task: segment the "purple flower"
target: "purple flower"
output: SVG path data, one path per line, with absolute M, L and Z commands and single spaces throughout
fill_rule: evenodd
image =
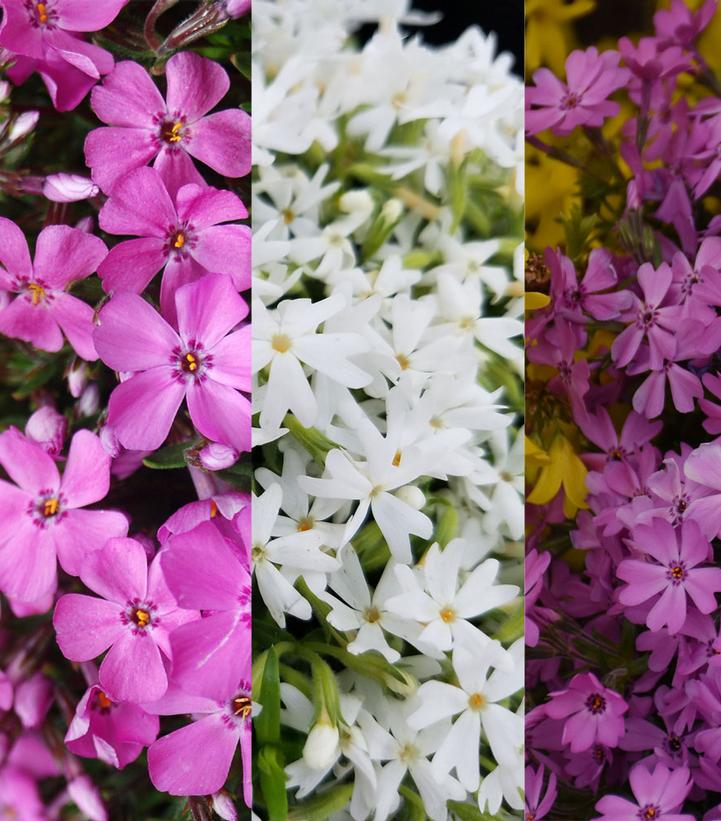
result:
M 174 197 L 170 196 L 157 170 L 145 167 L 134 170 L 117 182 L 110 198 L 100 212 L 99 222 L 102 229 L 111 234 L 131 234 L 142 238 L 122 242 L 113 247 L 97 271 L 107 293 L 126 291 L 140 294 L 160 269 L 165 267 L 161 290 L 161 306 L 165 315 L 170 316 L 174 311 L 173 297 L 178 286 L 195 280 L 207 272 L 226 274 L 232 278 L 237 290 L 250 288 L 250 230 L 247 226 L 219 224 L 247 217 L 247 209 L 233 192 L 192 184 L 183 186 Z
M 234 661 L 247 657 L 245 664 L 250 665 L 250 609 L 251 587 L 249 570 L 243 565 L 242 547 L 224 538 L 212 522 L 204 522 L 188 532 L 170 537 L 159 557 L 168 586 L 180 607 L 208 612 L 204 617 L 181 626 L 172 634 L 173 676 L 182 680 L 184 688 L 201 695 L 220 700 L 238 684 Z
M 25 435 L 30 439 L 40 444 L 42 448 L 52 456 L 56 456 L 62 451 L 67 431 L 67 419 L 55 409 L 54 405 L 43 405 L 29 417 L 25 427 Z
M 0 479 L 0 588 L 8 595 L 21 601 L 34 601 L 54 590 L 56 581 L 56 554 L 65 572 L 77 575 L 86 555 L 101 548 L 109 537 L 126 535 L 128 524 L 126 517 L 119 512 L 81 509 L 105 497 L 109 487 L 110 460 L 97 437 L 86 430 L 78 431 L 73 437 L 62 478 L 53 459 L 42 447 L 12 428 L 0 434 L 0 463 L 16 486 Z
M 566 718 L 562 736 L 562 743 L 570 746 L 571 752 L 576 753 L 586 750 L 596 743 L 614 748 L 624 733 L 624 722 L 623 715 L 629 708 L 624 699 L 616 692 L 603 686 L 593 673 L 585 673 L 575 675 L 571 680 L 567 689 L 551 693 L 551 701 L 545 705 L 546 713 L 550 718 L 559 719 Z
M 248 308 L 226 275 L 210 274 L 197 281 L 179 288 L 175 296 L 178 321 L 177 333 L 142 297 L 128 293 L 117 294 L 101 311 L 95 341 L 101 359 L 112 368 L 131 375 L 113 391 L 109 401 L 108 421 L 121 443 L 131 450 L 151 450 L 160 446 L 166 437 L 182 401 L 186 399 L 191 419 L 199 431 L 211 440 L 245 451 L 250 450 L 249 401 L 237 391 L 250 389 L 249 326 L 230 333 L 247 314 Z
M 56 225 L 45 227 L 37 238 L 34 261 L 31 261 L 27 243 L 21 229 L 8 219 L 0 217 L 0 291 L 18 294 L 6 308 L 0 310 L 0 333 L 32 343 L 35 347 L 52 352 L 59 351 L 63 344 L 63 333 L 80 357 L 87 360 L 94 360 L 98 358 L 93 343 L 93 308 L 66 292 L 73 281 L 84 279 L 96 270 L 106 255 L 108 249 L 99 238 L 72 227 Z
M 689 506 L 688 515 L 693 517 L 698 522 L 707 538 L 715 538 L 721 531 L 721 445 L 714 443 L 707 443 L 702 445 L 688 456 L 684 466 L 685 476 L 710 491 L 709 495 L 693 500 Z
M 122 768 L 136 759 L 144 747 L 149 746 L 157 738 L 159 723 L 157 716 L 147 714 L 139 705 L 126 702 L 120 703 L 111 699 L 98 684 L 89 687 L 79 702 L 65 737 L 66 747 L 76 755 L 98 759 L 114 767 Z
M 584 51 L 578 50 L 572 52 L 565 61 L 567 83 L 559 80 L 548 68 L 537 69 L 533 76 L 535 86 L 526 89 L 526 99 L 528 107 L 526 113 L 526 131 L 534 135 L 549 128 L 559 135 L 567 135 L 580 126 L 600 127 L 605 119 L 619 112 L 619 104 L 606 99 L 613 93 L 626 84 L 629 74 L 627 70 L 619 67 L 620 54 L 614 51 L 606 51 L 601 54 L 593 47 Z
M 638 280 L 643 296 L 643 300 L 632 294 L 632 303 L 627 313 L 632 322 L 614 341 L 612 347 L 612 354 L 617 366 L 622 367 L 628 364 L 638 352 L 642 342 L 646 340 L 649 346 L 649 368 L 660 369 L 665 360 L 673 360 L 675 352 L 676 342 L 672 332 L 678 311 L 676 305 L 665 305 L 672 280 L 672 272 L 669 264 L 663 263 L 656 269 L 649 263 L 645 263 L 638 269 Z
M 636 765 L 630 772 L 629 781 L 636 802 L 612 795 L 604 796 L 596 805 L 596 810 L 602 814 L 596 821 L 657 821 L 694 821 L 694 816 L 687 814 L 678 814 L 693 784 L 689 770 L 685 767 L 671 770 L 660 762 L 652 772 L 642 763 Z
M 190 157 L 196 158 L 224 176 L 241 177 L 250 171 L 250 116 L 239 108 L 208 114 L 227 93 L 230 83 L 227 73 L 219 64 L 188 51 L 175 54 L 166 65 L 167 93 L 165 101 L 147 71 L 135 62 L 125 61 L 117 64 L 114 70 L 92 93 L 92 106 L 98 118 L 111 127 L 96 129 L 88 135 L 85 145 L 86 163 L 92 170 L 93 179 L 108 194 L 115 182 L 133 169 L 146 165 L 152 158 L 172 194 L 187 183 L 205 184 Z
M 598 248 L 591 251 L 587 269 L 580 283 L 571 259 L 559 254 L 560 264 L 552 265 L 552 292 L 557 313 L 572 321 L 588 321 L 581 314 L 585 313 L 598 320 L 607 320 L 615 318 L 630 305 L 631 297 L 627 291 L 603 293 L 617 284 L 617 274 L 612 255 L 607 249 Z
M 104 0 L 98 3 L 81 0 L 2 0 L 3 19 L 0 28 L 0 45 L 17 55 L 9 76 L 16 83 L 23 82 L 32 71 L 38 71 L 46 85 L 56 108 L 63 111 L 75 108 L 101 76 L 113 70 L 113 60 L 110 53 L 78 37 L 79 33 L 99 31 L 113 21 L 127 0 Z
M 673 45 L 688 49 L 692 47 L 696 40 L 712 19 L 717 9 L 717 0 L 705 0 L 698 11 L 694 13 L 683 0 L 672 0 L 670 9 L 661 9 L 654 14 L 654 25 L 662 46 L 669 46 Z
M 715 593 L 721 591 L 721 568 L 696 566 L 709 559 L 711 548 L 695 521 L 686 520 L 677 530 L 666 520 L 656 519 L 650 524 L 634 527 L 632 545 L 639 553 L 648 556 L 651 560 L 633 558 L 624 560 L 618 565 L 617 575 L 628 584 L 619 592 L 619 601 L 626 606 L 634 606 L 655 599 L 646 619 L 646 625 L 653 631 L 668 625 L 669 634 L 674 635 L 683 627 L 687 614 L 687 595 L 701 613 L 709 613 L 716 608 Z
M 79 594 L 67 594 L 61 597 L 56 606 L 53 619 L 58 645 L 65 656 L 74 661 L 90 661 L 110 648 L 99 669 L 99 684 L 113 701 L 149 702 L 161 698 L 167 690 L 168 682 L 163 656 L 170 657 L 169 635 L 175 628 L 198 615 L 189 611 L 179 610 L 165 583 L 160 566 L 156 559 L 148 569 L 146 551 L 139 542 L 128 538 L 109 539 L 104 548 L 87 558 L 80 574 L 83 583 L 102 598 Z
M 156 788 L 172 795 L 207 795 L 218 791 L 226 781 L 236 749 L 240 743 L 243 771 L 244 800 L 249 807 L 252 802 L 251 782 L 252 764 L 251 750 L 252 730 L 251 714 L 252 710 L 249 675 L 245 675 L 220 698 L 213 699 L 186 693 L 181 690 L 172 691 L 155 705 L 148 705 L 148 709 L 154 709 L 161 715 L 193 714 L 195 721 L 157 740 L 148 751 L 148 763 L 150 778 Z M 198 766 L 197 754 L 203 750 L 202 766 Z

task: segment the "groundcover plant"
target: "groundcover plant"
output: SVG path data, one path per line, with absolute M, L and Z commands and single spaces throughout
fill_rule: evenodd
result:
M 248 817 L 251 798 L 250 563 L 249 559 L 250 339 L 247 291 L 250 285 L 250 228 L 240 223 L 247 217 L 250 153 L 248 4 L 53 0 L 0 0 L 0 582 L 0 816 L 30 821 L 65 818 L 126 819 Z
M 472 27 L 451 45 L 435 49 L 403 30 L 406 23 L 433 23 L 404 2 L 259 2 L 253 11 L 253 373 L 255 496 L 253 500 L 253 694 L 258 707 L 254 756 L 255 810 L 262 819 L 515 818 L 522 809 L 523 675 L 521 540 L 523 535 L 520 416 L 523 407 L 521 334 L 522 90 L 507 55 L 496 56 L 494 37 Z
M 721 703 L 719 687 L 719 553 L 721 476 L 719 351 L 721 347 L 721 250 L 719 200 L 721 90 L 718 37 L 721 20 L 716 2 L 690 3 L 674 0 L 669 4 L 638 4 L 638 35 L 592 44 L 613 23 L 602 7 L 576 32 L 578 48 L 533 73 L 526 95 L 526 125 L 536 175 L 551 181 L 545 202 L 558 202 L 563 217 L 555 224 L 537 212 L 529 226 L 527 322 L 528 520 L 526 618 L 528 695 L 526 817 L 556 819 L 715 821 L 721 817 Z M 594 4 L 575 3 L 574 13 L 588 13 Z M 566 21 L 566 43 L 575 35 Z

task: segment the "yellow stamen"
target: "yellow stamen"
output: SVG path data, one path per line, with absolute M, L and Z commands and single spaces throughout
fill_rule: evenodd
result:
M 297 529 L 298 532 L 306 532 L 312 529 L 314 525 L 313 519 L 308 518 L 304 518 L 298 522 Z
M 196 358 L 191 352 L 186 354 L 185 358 L 187 365 L 187 370 L 194 372 L 198 366 Z
M 487 700 L 485 696 L 481 693 L 476 692 L 470 696 L 468 702 L 469 706 L 472 710 L 479 711 L 483 709 L 487 705 Z
M 252 709 L 252 704 L 251 699 L 246 696 L 241 696 L 233 699 L 233 706 L 234 714 L 243 718 L 247 718 L 250 716 Z
M 166 128 L 164 132 L 164 136 L 167 141 L 171 143 L 175 143 L 179 142 L 182 138 L 181 132 L 182 126 L 182 122 L 175 122 L 170 129 Z
M 43 515 L 46 517 L 50 517 L 56 515 L 58 511 L 59 505 L 59 500 L 56 498 L 50 498 L 45 501 L 43 507 Z
M 399 354 L 396 356 L 396 360 L 400 366 L 401 370 L 407 370 L 410 365 L 410 360 L 405 354 Z
M 150 615 L 147 611 L 140 609 L 136 609 L 134 612 L 134 619 L 137 624 L 141 627 L 145 627 L 149 624 L 151 619 Z
M 401 450 L 397 450 L 394 455 L 392 461 L 392 465 L 395 467 L 399 467 L 401 462 L 402 456 Z
M 97 701 L 101 708 L 107 710 L 113 705 L 111 701 L 104 692 L 98 690 L 97 697 Z
M 292 344 L 291 340 L 286 334 L 276 334 L 272 338 L 271 343 L 272 349 L 279 353 L 284 353 L 288 351 Z
M 446 607 L 441 610 L 439 614 L 443 622 L 447 624 L 454 622 L 456 617 L 455 611 L 450 607 Z
M 218 507 L 215 501 L 211 499 L 210 518 L 215 518 L 218 512 Z
M 36 8 L 37 8 L 38 19 L 41 24 L 45 24 L 48 20 L 48 17 L 46 4 L 42 3 L 38 3 Z
M 38 305 L 41 300 L 45 298 L 45 292 L 44 288 L 36 283 L 29 283 L 27 287 L 31 293 L 32 297 L 32 305 Z
M 186 241 L 184 234 L 180 231 L 178 231 L 175 237 L 173 244 L 175 248 L 180 248 L 184 247 Z

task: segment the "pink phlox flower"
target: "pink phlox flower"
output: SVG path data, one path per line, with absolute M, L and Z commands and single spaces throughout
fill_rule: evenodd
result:
M 657 818 L 666 821 L 695 821 L 694 815 L 678 813 L 693 785 L 689 769 L 685 767 L 670 769 L 663 763 L 658 763 L 652 771 L 643 763 L 638 763 L 631 769 L 629 777 L 630 786 L 635 800 L 631 801 L 614 795 L 605 795 L 596 805 L 596 810 L 603 814 L 593 821 L 634 821 Z

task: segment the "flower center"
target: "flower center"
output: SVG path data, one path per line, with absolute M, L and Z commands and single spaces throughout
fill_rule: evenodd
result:
M 246 720 L 250 716 L 252 709 L 252 704 L 251 700 L 248 696 L 242 695 L 233 699 L 232 704 L 234 715 L 238 716 Z
M 449 606 L 442 608 L 439 614 L 442 621 L 447 624 L 453 623 L 456 619 L 456 615 L 454 609 Z
M 402 452 L 399 450 L 397 450 L 394 455 L 392 461 L 392 465 L 395 467 L 399 467 L 401 463 L 402 456 Z
M 593 693 L 586 699 L 586 707 L 593 715 L 604 713 L 606 709 L 606 700 L 600 693 Z
M 52 497 L 45 500 L 42 504 L 41 512 L 44 518 L 50 518 L 57 515 L 59 508 L 59 499 L 56 497 Z
M 204 350 L 203 344 L 195 340 L 191 339 L 186 341 L 184 348 L 178 346 L 173 350 L 172 361 L 175 378 L 182 382 L 187 381 L 192 378 L 197 381 L 203 381 L 207 371 L 213 367 L 213 356 Z
M 671 753 L 677 753 L 681 751 L 682 747 L 682 741 L 678 736 L 674 734 L 670 734 L 667 739 L 668 748 Z
M 569 110 L 575 108 L 579 105 L 581 101 L 581 97 L 575 93 L 569 91 L 561 100 L 560 106 L 562 110 Z
M 675 586 L 679 584 L 686 579 L 687 575 L 688 575 L 684 564 L 680 562 L 674 562 L 669 567 L 667 573 L 667 577 L 672 583 Z
M 407 370 L 410 366 L 410 360 L 406 355 L 402 354 L 397 354 L 396 359 L 402 371 L 403 370 Z
M 264 560 L 266 554 L 264 546 L 260 545 L 254 545 L 251 551 L 251 556 L 254 563 L 260 562 Z
M 113 703 L 103 691 L 98 690 L 95 695 L 95 702 L 94 706 L 101 712 L 105 713 L 109 712 L 113 705 Z
M 183 248 L 186 243 L 186 239 L 185 235 L 182 231 L 178 230 L 172 238 L 172 244 L 174 248 L 179 249 Z
M 282 216 L 284 224 L 288 225 L 293 222 L 295 218 L 295 213 L 289 208 L 287 208 L 282 211 Z
M 601 745 L 596 745 L 593 750 L 592 757 L 596 763 L 602 763 L 605 759 L 605 754 L 604 749 Z
M 644 821 L 655 821 L 661 817 L 660 808 L 650 804 L 643 807 L 638 814 L 638 818 Z
M 185 372 L 190 373 L 194 373 L 198 368 L 199 361 L 196 353 L 192 352 L 187 352 L 181 362 L 181 367 Z
M 166 121 L 161 126 L 160 137 L 167 143 L 172 145 L 180 142 L 183 138 L 183 123 L 180 121 Z
M 399 759 L 403 762 L 413 761 L 418 757 L 419 753 L 418 749 L 412 743 L 406 743 L 401 749 L 399 753 Z
M 653 326 L 657 321 L 659 313 L 653 306 L 645 306 L 643 310 L 639 311 L 637 321 L 638 326 L 643 329 L 647 329 Z
M 30 292 L 32 303 L 33 305 L 37 305 L 45 299 L 46 293 L 44 287 L 36 283 L 32 282 L 27 285 L 28 292 Z
M 144 629 L 150 624 L 152 620 L 150 612 L 142 608 L 134 608 L 130 614 L 130 618 L 133 623 L 140 628 Z
M 300 520 L 297 525 L 297 532 L 305 532 L 309 531 L 314 528 L 314 523 L 313 519 L 307 517 Z
M 285 334 L 276 334 L 272 336 L 271 345 L 273 350 L 279 353 L 284 353 L 291 349 L 292 343 L 291 339 Z
M 217 504 L 215 500 L 211 500 L 210 513 L 210 519 L 215 518 L 218 512 L 218 508 Z
M 470 696 L 468 700 L 468 704 L 471 709 L 475 711 L 479 711 L 483 709 L 487 704 L 487 700 L 485 696 L 480 692 L 476 692 Z
M 366 622 L 373 624 L 378 622 L 381 618 L 381 614 L 377 607 L 368 607 L 364 612 L 363 616 Z

